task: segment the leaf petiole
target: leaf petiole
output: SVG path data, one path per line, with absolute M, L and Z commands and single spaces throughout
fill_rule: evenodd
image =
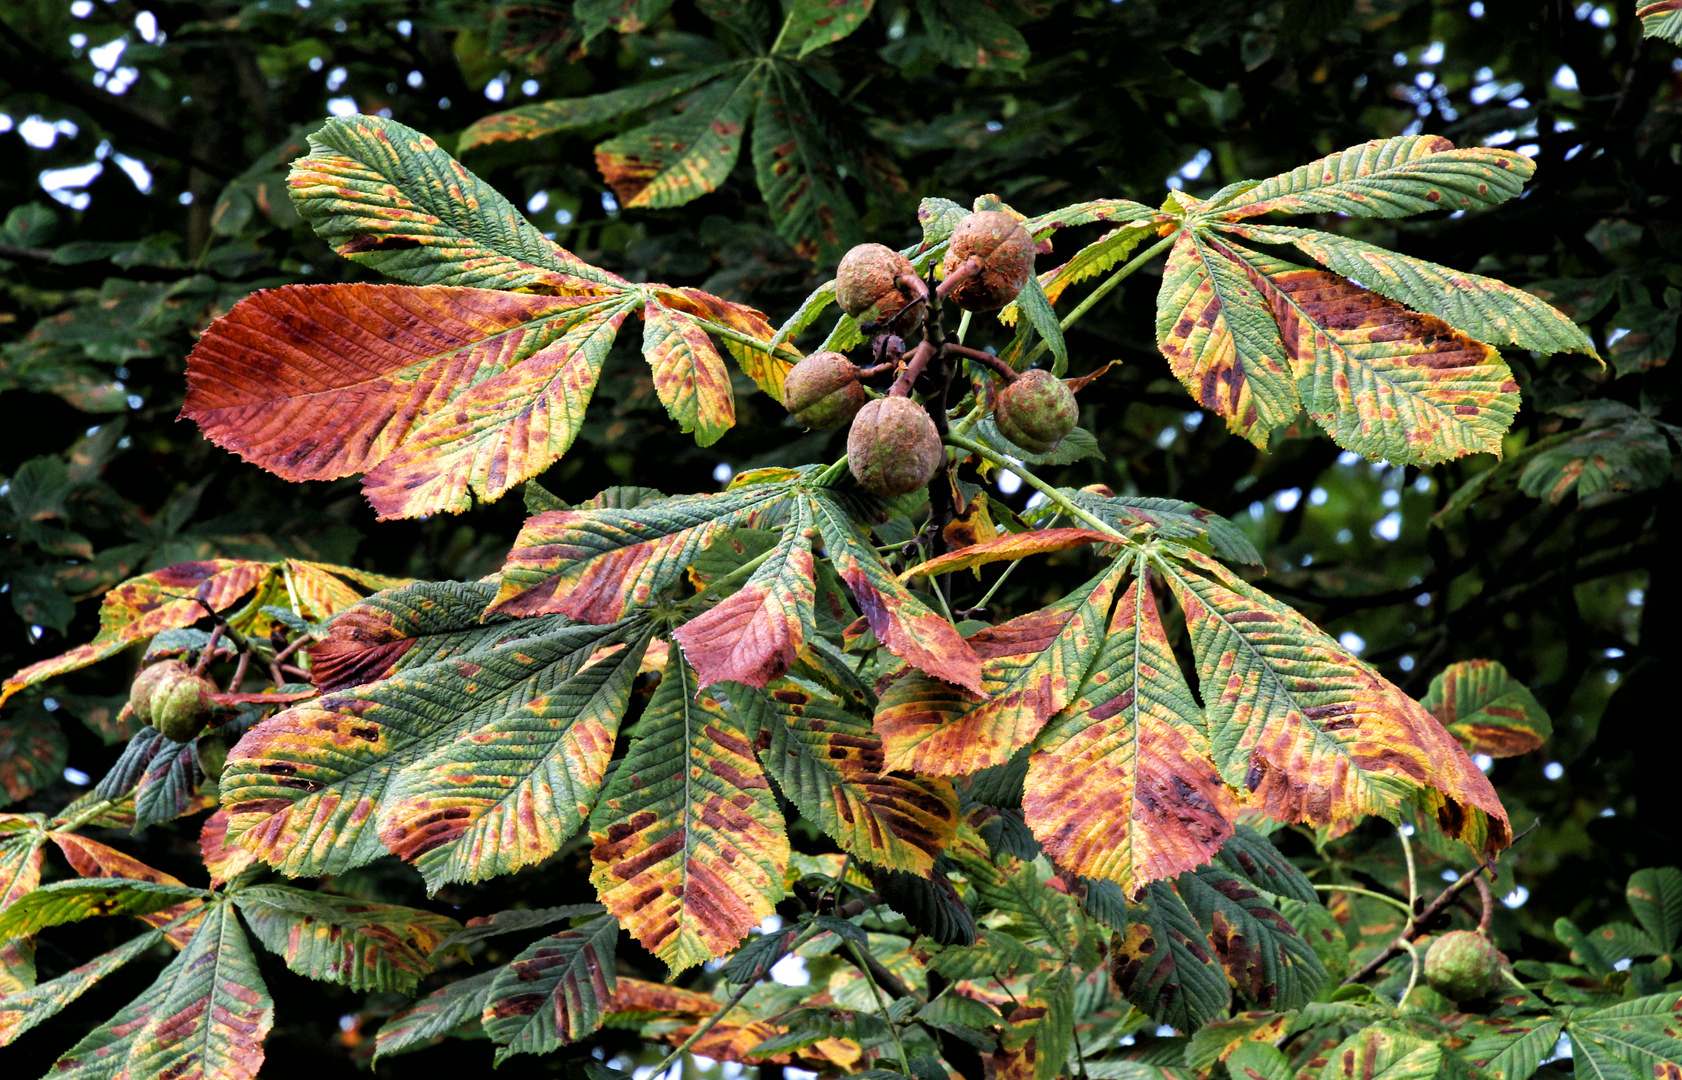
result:
M 1316 883 L 1312 886 L 1316 891 L 1327 892 L 1344 892 L 1361 895 L 1382 901 L 1395 907 L 1403 912 L 1410 921 L 1415 917 L 1407 904 L 1396 898 L 1371 890 L 1356 886 L 1340 884 L 1324 884 Z
M 1120 268 L 1088 295 L 1060 321 L 1060 328 L 1066 331 L 1119 284 L 1160 253 L 1172 245 L 1179 233 L 1175 232 L 1163 238 Z M 1022 365 L 1023 370 L 1030 367 L 1048 350 L 1049 344 L 1043 339 L 1028 356 Z
M 1011 472 L 1044 495 L 1072 518 L 1114 539 L 1117 543 L 1130 544 L 1132 541 L 1108 524 L 1076 505 L 1059 490 L 1040 479 L 1025 467 L 981 444 L 954 432 L 948 432 L 946 442 L 967 451 Z

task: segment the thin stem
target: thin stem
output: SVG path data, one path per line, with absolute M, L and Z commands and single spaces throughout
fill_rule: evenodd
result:
M 774 355 L 778 350 L 768 342 L 763 341 L 729 327 L 697 315 L 689 314 L 690 317 L 716 335 L 738 343 L 769 355 Z
M 856 944 L 850 940 L 846 940 L 845 945 L 855 959 L 871 990 L 879 1011 L 887 1023 L 900 1065 L 902 1070 L 908 1067 L 908 1060 L 895 1023 L 889 1011 L 886 1000 L 870 971 L 869 967 Z
M 824 486 L 832 483 L 840 477 L 848 468 L 848 458 L 844 455 L 825 469 L 814 478 L 813 483 L 819 486 Z
M 758 979 L 745 984 L 718 1010 L 703 1021 L 695 1032 L 656 1065 L 650 1075 L 658 1077 L 702 1038 L 757 985 Z
M 923 373 L 929 362 L 935 355 L 935 348 L 926 341 L 917 346 L 906 365 L 889 390 L 889 397 L 909 397 L 914 381 Z
M 949 432 L 946 441 L 952 445 L 977 455 L 999 467 L 1006 469 L 1049 499 L 1072 518 L 1109 537 L 1118 543 L 1129 544 L 1130 540 L 1111 526 L 1076 505 L 1062 492 L 1041 480 L 1024 466 L 1012 462 L 1007 458 L 985 446 L 953 432 Z
M 1410 920 L 1418 908 L 1419 900 L 1415 861 L 1408 835 L 1403 827 L 1398 827 L 1398 834 L 1402 847 L 1407 870 L 1408 886 L 1408 901 Z
M 956 334 L 959 344 L 964 341 L 968 331 L 973 313 L 968 310 L 964 310 Z
M 1065 331 L 1119 284 L 1162 251 L 1171 246 L 1177 237 L 1176 233 L 1163 238 L 1115 272 L 1060 321 L 1060 327 Z M 1048 343 L 1042 340 L 1030 354 L 1022 365 L 1025 370 L 1050 348 Z
M 1009 563 L 1001 575 L 976 604 L 973 605 L 971 610 L 984 609 L 992 598 L 1007 580 L 1015 569 L 1023 564 L 1024 560 L 1016 560 Z M 1054 528 L 1061 513 L 1052 516 L 1045 524 L 1044 528 Z
M 67 820 L 61 825 L 51 831 L 57 832 L 72 832 L 116 804 L 116 799 L 105 799 L 94 803 L 80 812 L 76 817 Z
M 770 47 L 769 54 L 774 54 L 778 53 L 794 21 L 795 8 L 792 4 L 776 38 Z
M 1402 901 L 1393 897 L 1357 886 L 1338 884 L 1317 884 L 1312 885 L 1315 890 L 1325 892 L 1344 892 L 1362 895 L 1382 901 L 1395 907 L 1400 910 L 1411 920 L 1413 916 L 1412 910 Z
M 1398 1008 L 1405 1007 L 1408 998 L 1418 981 L 1422 968 L 1422 960 L 1417 947 L 1412 941 L 1406 941 L 1405 945 L 1412 961 L 1409 979 L 1398 1002 Z
M 956 355 L 983 364 L 995 372 L 1007 385 L 1019 378 L 1019 373 L 1008 363 L 996 355 L 980 350 L 968 348 L 958 344 L 947 342 L 944 347 L 948 355 Z

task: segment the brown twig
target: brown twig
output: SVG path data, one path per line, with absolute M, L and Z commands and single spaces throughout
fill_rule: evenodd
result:
M 1344 986 L 1352 985 L 1369 977 L 1395 957 L 1408 950 L 1410 945 L 1441 912 L 1451 905 L 1465 888 L 1476 880 L 1483 883 L 1479 873 L 1486 868 L 1480 865 L 1467 872 L 1446 888 L 1438 897 L 1412 918 L 1388 948 L 1342 982 Z M 1539 818 L 1514 838 L 1514 844 L 1539 826 Z M 1485 908 L 1492 915 L 1492 897 L 1491 906 Z M 1487 883 L 1482 886 L 1487 891 Z
M 984 265 L 978 257 L 972 256 L 947 275 L 934 291 L 937 298 L 943 299 L 960 284 L 982 272 Z
M 237 693 L 246 676 L 252 655 L 251 651 L 242 651 L 239 655 L 235 671 L 228 684 L 227 693 Z
M 913 383 L 922 373 L 937 351 L 926 341 L 917 346 L 903 370 L 890 389 L 889 396 L 898 397 L 909 397 Z
M 1491 927 L 1494 911 L 1494 899 L 1492 891 L 1486 879 L 1479 875 L 1475 881 L 1482 905 L 1482 911 L 1477 928 L 1480 934 L 1487 935 Z
M 213 661 L 219 642 L 225 631 L 224 625 L 219 623 L 212 628 L 209 639 L 200 656 L 193 670 L 194 675 L 202 676 Z
M 947 355 L 957 355 L 984 364 L 1000 376 L 1007 385 L 1013 382 L 1019 377 L 1019 373 L 1000 357 L 984 351 L 970 348 L 948 341 L 943 347 Z

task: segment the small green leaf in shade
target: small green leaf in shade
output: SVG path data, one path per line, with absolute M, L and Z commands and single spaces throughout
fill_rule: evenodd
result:
M 787 49 L 798 47 L 798 56 L 802 57 L 846 37 L 855 31 L 871 13 L 875 0 L 793 0 L 787 15 L 787 24 L 781 35 Z
M 460 136 L 457 146 L 458 154 L 486 144 L 503 141 L 533 139 L 559 132 L 591 127 L 662 103 L 691 90 L 729 71 L 733 65 L 710 65 L 696 70 L 581 98 L 567 98 L 532 104 L 484 117 L 471 124 Z
M 427 957 L 448 934 L 460 928 L 456 920 L 417 909 L 364 902 L 283 885 L 260 885 L 241 890 L 232 898 L 254 935 L 269 949 L 282 957 L 292 971 L 310 978 L 341 983 L 355 990 L 412 990 L 420 978 L 432 971 Z
M 43 706 L 34 705 L 14 713 L 7 721 L 0 721 L 0 807 L 19 801 L 60 779 L 68 752 L 67 740 L 58 722 Z
M 1499 662 L 1490 660 L 1458 661 L 1434 677 L 1421 703 L 1470 752 L 1499 757 L 1516 756 L 1539 749 L 1552 734 L 1551 719 L 1527 687 L 1513 678 Z
M 497 1063 L 517 1053 L 543 1054 L 592 1034 L 600 1025 L 616 987 L 614 950 L 620 926 L 611 915 L 602 914 L 575 928 L 537 940 L 499 971 L 484 1001 L 481 1018 L 486 1033 L 498 1044 Z
M 140 916 L 168 908 L 187 900 L 204 899 L 210 895 L 204 890 L 180 885 L 110 878 L 62 881 L 39 887 L 15 901 L 0 916 L 0 942 L 29 935 L 49 927 L 97 916 L 128 914 Z
M 1682 870 L 1669 866 L 1660 868 L 1639 870 L 1630 877 L 1626 890 L 1626 899 L 1637 919 L 1663 952 L 1672 952 L 1682 938 Z
M 1564 1026 L 1561 1020 L 1537 1017 L 1510 1017 L 1499 1031 L 1480 1035 L 1458 1051 L 1459 1056 L 1496 1080 L 1528 1080 L 1544 1059 L 1551 1056 Z
M 682 112 L 625 133 L 595 147 L 596 165 L 624 208 L 664 208 L 682 205 L 716 189 L 734 166 L 749 117 L 758 98 L 763 75 L 758 65 L 743 70 L 739 77 L 724 77 L 697 92 Z
M 758 186 L 779 232 L 803 254 L 827 264 L 863 238 L 863 225 L 843 184 L 839 164 L 857 170 L 851 146 L 831 126 L 836 104 L 832 95 L 803 72 L 779 62 L 770 71 L 753 120 L 752 154 Z M 800 0 L 811 8 L 835 6 L 828 0 Z M 822 307 L 795 316 L 809 323 Z
M 1682 0 L 1657 0 L 1657 2 L 1641 6 L 1635 13 L 1641 24 L 1644 37 L 1661 39 L 1682 47 Z

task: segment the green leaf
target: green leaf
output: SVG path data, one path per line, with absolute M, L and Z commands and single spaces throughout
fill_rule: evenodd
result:
M 783 875 L 789 859 L 788 838 L 769 785 L 739 724 L 716 699 L 698 688 L 694 672 L 674 649 L 656 693 L 636 725 L 630 749 L 607 786 L 590 820 L 594 882 L 601 900 L 632 936 L 677 972 L 730 951 L 770 913 L 783 892 Z
M 1236 1046 L 1226 1060 L 1227 1070 L 1232 1080 L 1294 1080 L 1295 1073 L 1284 1054 L 1272 1045 L 1252 1040 L 1243 1040 Z
M 479 1025 L 481 1015 L 490 996 L 492 983 L 503 973 L 504 968 L 494 968 L 448 984 L 392 1014 L 377 1031 L 374 1059 L 423 1049 L 445 1037 Z
M 1645 1080 L 1630 1068 L 1629 1064 L 1611 1052 L 1610 1048 L 1596 1040 L 1579 1034 L 1574 1030 L 1569 1032 L 1573 1061 L 1573 1076 L 1583 1076 L 1587 1080 Z
M 1682 47 L 1682 0 L 1657 0 L 1638 9 L 1635 14 L 1641 21 L 1643 36 L 1647 38 L 1659 38 Z
M 282 885 L 260 885 L 241 890 L 232 898 L 255 936 L 295 972 L 313 979 L 341 983 L 355 990 L 384 990 L 411 991 L 419 979 L 433 970 L 427 957 L 459 924 L 454 919 L 411 908 L 369 903 Z
M 918 0 L 917 8 L 926 29 L 935 46 L 952 65 L 964 68 L 994 68 L 1008 72 L 1021 72 L 1029 59 L 1029 49 L 1022 35 L 993 8 L 963 0 Z
M 248 943 L 228 903 L 209 905 L 192 939 L 144 993 L 95 1030 L 57 1061 L 53 1075 L 78 1080 L 119 1080 L 124 1077 L 202 1077 L 206 1080 L 253 1080 L 265 1057 L 262 1043 L 273 1023 L 273 1006 Z
M 1456 662 L 1434 677 L 1421 703 L 1470 752 L 1498 757 L 1516 756 L 1538 749 L 1553 734 L 1550 717 L 1526 686 L 1513 678 L 1499 662 L 1486 659 Z
M 1665 953 L 1673 952 L 1682 936 L 1682 872 L 1674 867 L 1638 870 L 1630 877 L 1626 891 L 1626 900 L 1641 925 Z
M 792 0 L 787 13 L 787 22 L 781 33 L 785 51 L 798 46 L 798 56 L 802 57 L 848 36 L 856 30 L 871 13 L 875 0 Z
M 903 917 L 919 933 L 939 944 L 968 946 L 975 944 L 977 933 L 975 919 L 952 883 L 938 868 L 930 875 L 918 875 L 903 871 L 882 870 L 870 868 L 871 883 L 884 904 Z
M 1575 1047 L 1593 1043 L 1597 1059 L 1601 1049 L 1623 1062 L 1639 1077 L 1659 1077 L 1667 1075 L 1659 1069 L 1661 1063 L 1674 1066 L 1682 1061 L 1682 991 L 1670 991 L 1616 1004 L 1570 1020 L 1567 1028 Z
M 289 179 L 291 197 L 300 214 L 339 254 L 409 284 L 474 286 L 495 289 L 541 288 L 559 295 L 620 292 L 628 287 L 624 280 L 588 264 L 547 239 L 516 207 L 423 135 L 395 121 L 374 116 L 360 115 L 329 119 L 310 139 L 311 155 L 293 163 Z
M 0 914 L 0 941 L 31 935 L 49 927 L 97 916 L 128 914 L 138 916 L 153 913 L 186 901 L 209 897 L 205 890 L 184 886 L 115 878 L 100 878 L 62 881 L 39 887 L 16 900 Z
M 0 722 L 0 807 L 27 797 L 61 778 L 68 751 L 66 738 L 56 719 L 39 704 L 14 713 L 9 720 Z
M 581 925 L 535 941 L 498 972 L 483 1006 L 482 1022 L 489 1037 L 498 1044 L 497 1064 L 518 1053 L 547 1053 L 583 1038 L 599 1028 L 606 1005 L 616 986 L 614 950 L 620 926 L 611 915 L 603 914 Z
M 622 208 L 664 208 L 682 205 L 716 189 L 733 168 L 739 153 L 743 133 L 760 92 L 762 72 L 757 65 L 745 69 L 740 78 L 722 78 L 694 94 L 682 112 L 615 137 L 596 147 L 596 163 L 606 182 L 614 189 Z
M 454 946 L 459 946 L 504 934 L 539 928 L 564 919 L 574 918 L 602 913 L 602 905 L 590 903 L 531 909 L 511 909 L 471 920 L 472 924 L 451 933 L 437 943 L 433 950 L 434 955 Z
M 426 782 L 432 770 L 427 759 L 453 745 L 461 754 L 472 750 L 474 731 L 495 725 L 548 724 L 541 714 L 548 697 L 576 676 L 597 650 L 620 644 L 642 632 L 634 626 L 563 625 L 525 637 L 505 629 L 491 645 L 411 668 L 383 680 L 297 706 L 259 724 L 234 748 L 219 784 L 232 839 L 293 876 L 338 873 L 386 854 L 381 835 L 398 803 L 392 796 L 400 779 Z M 439 811 L 434 846 L 409 842 L 410 857 L 434 853 L 428 865 L 448 867 L 452 852 L 442 847 L 471 833 L 476 822 L 472 808 Z M 412 807 L 398 838 L 411 842 L 420 823 Z M 535 846 L 521 848 L 512 836 L 509 862 L 535 857 Z M 478 801 L 482 814 L 496 809 L 495 801 Z M 552 743 L 531 748 L 538 755 L 554 751 Z
M 1511 151 L 1484 147 L 1456 149 L 1448 139 L 1433 135 L 1414 135 L 1371 141 L 1333 154 L 1223 198 L 1219 194 L 1198 209 L 1201 217 L 1230 221 L 1276 211 L 1295 213 L 1335 213 L 1361 217 L 1400 217 L 1437 210 L 1460 210 L 1489 208 L 1517 195 L 1536 168 L 1532 159 Z
M 1306 1005 L 1326 979 L 1326 972 L 1313 948 L 1262 894 L 1222 868 L 1207 865 L 1177 879 L 1175 887 L 1218 957 L 1236 998 L 1256 1008 L 1286 1010 Z
M 1545 1018 L 1512 1017 L 1499 1032 L 1481 1035 L 1459 1050 L 1460 1056 L 1496 1080 L 1528 1080 L 1544 1059 L 1551 1055 L 1564 1026 L 1563 1021 Z
M 1036 1080 L 1056 1080 L 1068 1076 L 1067 1063 L 1073 1044 L 1075 1021 L 1075 977 L 1069 966 L 1063 966 L 1048 978 L 1034 985 L 1007 1016 L 999 1038 L 999 1051 L 992 1059 L 1004 1075 L 1032 1076 Z
M 735 64 L 719 64 L 586 97 L 554 100 L 520 107 L 481 118 L 462 131 L 457 147 L 458 154 L 483 145 L 502 141 L 534 139 L 555 133 L 594 126 L 662 103 L 702 85 L 739 66 Z
M 1248 825 L 1238 824 L 1215 856 L 1216 864 L 1242 879 L 1255 888 L 1276 897 L 1319 906 L 1321 902 L 1320 895 L 1305 875 L 1265 836 Z
M 741 715 L 750 738 L 761 746 L 759 760 L 801 814 L 835 840 L 843 850 L 873 866 L 925 875 L 931 872 L 936 856 L 954 836 L 959 804 L 949 781 L 887 771 L 884 765 L 882 743 L 869 722 L 844 709 L 840 703 L 808 686 L 784 679 L 760 689 L 732 685 L 725 691 Z
M 1534 295 L 1492 278 L 1462 272 L 1338 235 L 1294 227 L 1254 225 L 1230 228 L 1232 233 L 1260 243 L 1290 244 L 1334 271 L 1383 296 L 1436 317 L 1473 338 L 1493 344 L 1511 343 L 1543 354 L 1578 352 L 1598 357 L 1588 333 L 1556 309 Z
M 1068 351 L 1060 323 L 1045 291 L 1037 277 L 1030 275 L 1018 297 L 1014 302 L 1051 351 L 1055 362 L 1051 371 L 1060 378 L 1066 371 L 1068 363 Z
M 1651 490 L 1668 481 L 1673 460 L 1672 439 L 1663 426 L 1626 408 L 1620 421 L 1612 421 L 1618 413 L 1587 417 L 1583 425 L 1557 442 L 1539 443 L 1525 461 L 1518 480 L 1520 489 L 1530 496 L 1558 505 L 1574 490 L 1583 506 L 1592 506 L 1608 502 L 1623 494 Z
M 55 1015 L 112 972 L 162 943 L 164 939 L 162 932 L 150 931 L 54 979 L 25 991 L 0 998 L 0 1046 L 7 1045 L 39 1023 Z
M 1124 996 L 1153 1019 L 1185 1032 L 1194 1031 L 1226 1011 L 1231 999 L 1231 991 L 1224 971 L 1205 934 L 1170 881 L 1153 882 L 1128 906 L 1126 931 L 1115 941 L 1111 953 L 1111 973 Z
M 1352 967 L 1350 952 L 1345 934 L 1333 915 L 1317 898 L 1307 901 L 1285 897 L 1277 900 L 1278 909 L 1315 953 L 1326 973 L 1328 982 L 1340 982 L 1350 974 Z
M 1096 485 L 1078 490 L 1061 492 L 1077 505 L 1130 537 L 1143 540 L 1153 536 L 1206 542 L 1214 554 L 1227 561 L 1258 565 L 1262 563 L 1261 556 L 1244 532 L 1226 518 L 1188 502 L 1174 499 L 1133 496 L 1116 496 L 1107 486 Z M 1055 504 L 1047 504 L 1041 514 L 1056 513 Z
M 843 187 L 838 164 L 849 163 L 854 156 L 833 130 L 827 117 L 838 107 L 832 95 L 799 71 L 781 63 L 773 65 L 755 115 L 752 151 L 758 186 L 780 234 L 805 255 L 827 264 L 864 237 L 862 223 Z M 826 303 L 810 310 L 806 305 L 793 319 L 814 320 Z M 830 0 L 799 0 L 810 8 L 834 9 Z
M 1320 1074 L 1320 1080 L 1433 1080 L 1443 1063 L 1443 1049 L 1397 1027 L 1381 1024 L 1369 1027 L 1351 1036 L 1327 1055 L 1329 1060 Z

